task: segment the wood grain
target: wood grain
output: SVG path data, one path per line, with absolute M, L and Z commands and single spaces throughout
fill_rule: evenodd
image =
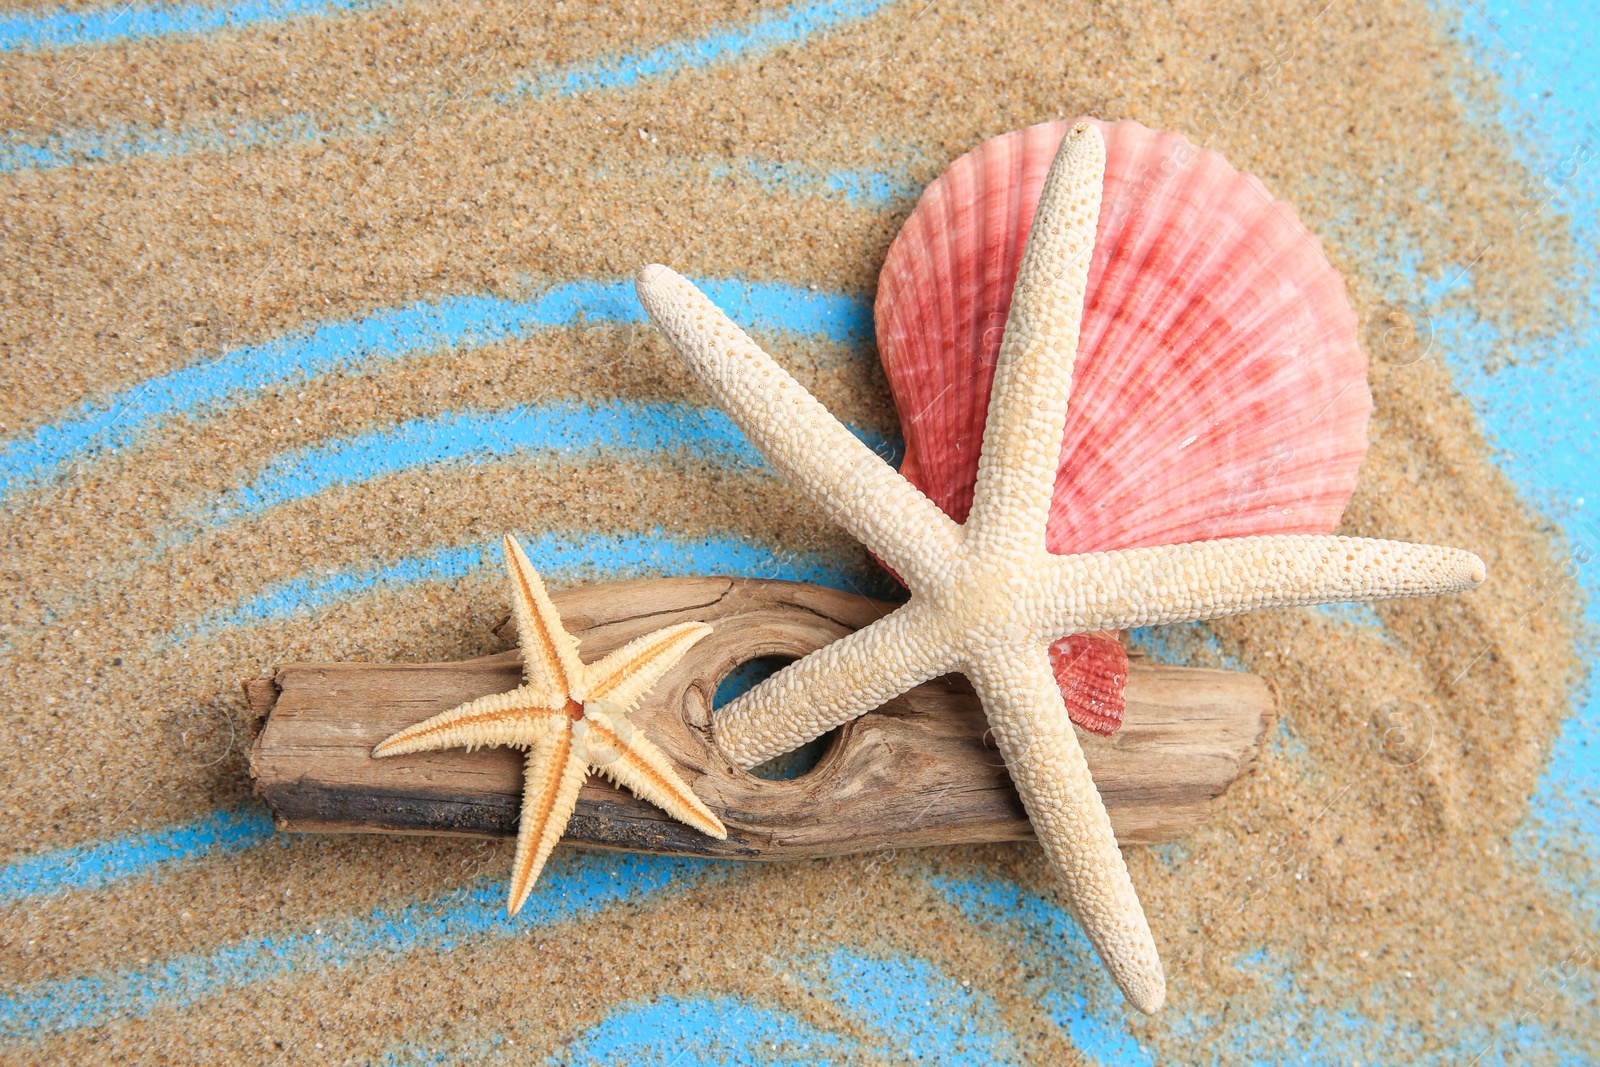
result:
M 728 826 L 727 841 L 710 839 L 594 775 L 584 788 L 566 842 L 645 852 L 775 860 L 914 846 L 1028 839 L 1032 833 L 999 754 L 987 740 L 984 712 L 962 676 L 937 679 L 840 728 L 812 771 L 792 781 L 768 781 L 733 767 L 713 744 L 710 704 L 719 681 L 736 666 L 756 656 L 801 656 L 891 611 L 894 606 L 827 589 L 788 582 L 718 578 L 687 578 L 599 584 L 556 594 L 555 603 L 589 660 L 656 628 L 694 618 L 715 627 L 643 700 L 632 721 L 677 761 L 681 774 Z M 268 716 L 251 754 L 251 772 L 280 829 L 509 836 L 514 833 L 522 786 L 521 755 L 513 750 L 452 751 L 373 760 L 370 749 L 389 734 L 467 700 L 520 685 L 520 659 L 514 651 L 466 662 L 439 664 L 296 664 L 245 684 L 247 699 Z M 1240 673 L 1139 664 L 1129 674 L 1125 726 L 1111 739 L 1079 734 L 1119 838 L 1124 844 L 1170 841 L 1198 824 L 1235 779 L 1252 767 L 1275 706 L 1264 680 Z

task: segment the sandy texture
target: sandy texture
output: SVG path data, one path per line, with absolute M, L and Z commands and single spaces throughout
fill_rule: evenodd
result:
M 907 3 L 757 56 L 623 89 L 505 102 L 503 88 L 561 64 L 648 49 L 755 17 L 743 4 L 639 6 L 581 21 L 576 6 L 400 4 L 334 20 L 98 49 L 67 75 L 60 54 L 7 56 L 0 97 L 49 103 L 8 112 L 9 129 L 32 136 L 128 123 L 206 129 L 288 113 L 316 115 L 324 140 L 0 174 L 0 434 L 9 440 L 157 374 L 298 329 L 423 299 L 485 292 L 518 299 L 560 280 L 623 277 L 655 259 L 691 275 L 777 280 L 867 295 L 909 200 L 855 201 L 824 186 L 751 180 L 748 160 L 803 173 L 878 171 L 913 191 L 984 136 L 1081 112 L 1173 129 L 1223 153 L 1293 204 L 1347 278 L 1374 357 L 1372 447 L 1341 533 L 1459 545 L 1485 558 L 1489 582 L 1463 597 L 1378 605 L 1384 629 L 1348 626 L 1306 609 L 1259 613 L 1163 644 L 1197 664 L 1221 657 L 1270 678 L 1281 699 L 1282 733 L 1216 820 L 1177 847 L 1126 852 L 1168 972 L 1168 1014 L 1129 1025 L 1158 1057 L 1184 1063 L 1210 1054 L 1204 1022 L 1353 1010 L 1444 1051 L 1523 1011 L 1600 1056 L 1593 1016 L 1575 1014 L 1578 983 L 1539 984 L 1568 960 L 1592 981 L 1595 957 L 1583 927 L 1511 850 L 1516 828 L 1577 678 L 1574 595 L 1559 546 L 1494 466 L 1436 351 L 1415 362 L 1384 324 L 1416 298 L 1413 280 L 1473 265 L 1458 298 L 1521 338 L 1549 333 L 1552 298 L 1573 257 L 1557 218 L 1523 215 L 1538 199 L 1503 134 L 1475 120 L 1495 99 L 1426 4 L 1301 5 Z M 196 517 L 283 452 L 425 416 L 573 398 L 707 402 L 647 328 L 595 323 L 336 372 L 164 425 L 133 449 L 83 461 L 66 480 L 10 496 L 0 512 L 4 596 L 0 800 L 12 860 L 250 804 L 243 757 L 250 723 L 235 684 L 290 659 L 453 659 L 499 649 L 488 628 L 506 610 L 492 568 L 461 581 L 382 588 L 307 616 L 195 633 L 186 629 L 284 580 L 545 530 L 727 535 L 867 567 L 865 555 L 772 477 L 694 456 L 541 457 L 409 470 L 217 525 Z M 512 939 L 478 936 L 268 980 L 90 1027 L 3 1043 L 5 1061 L 362 1061 L 410 1046 L 540 1062 L 623 1005 L 667 997 L 740 996 L 840 1033 L 854 1032 L 823 974 L 834 951 L 917 955 L 995 1003 L 993 1021 L 1041 1062 L 1066 1060 L 1071 1038 L 1039 1005 L 1047 989 L 1097 989 L 1104 977 L 1007 917 L 979 921 L 938 886 L 965 878 L 1049 897 L 1050 877 L 1037 849 L 1019 846 L 860 857 L 785 868 L 711 868 L 673 888 Z M 117 974 L 253 939 L 332 931 L 381 909 L 503 891 L 509 848 L 447 841 L 291 841 L 181 864 L 109 887 L 0 906 L 0 982 L 20 996 L 42 981 Z M 759 338 L 847 422 L 891 431 L 895 417 L 870 348 Z M 1292 992 L 1241 963 L 1265 952 L 1296 975 Z M 1426 724 L 1426 745 L 1384 734 L 1399 710 Z

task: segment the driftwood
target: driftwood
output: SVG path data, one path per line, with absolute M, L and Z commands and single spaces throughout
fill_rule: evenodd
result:
M 880 848 L 1028 839 L 1032 832 L 971 688 L 959 675 L 935 680 L 840 728 L 811 772 L 789 781 L 768 781 L 732 767 L 711 740 L 711 701 L 720 680 L 746 660 L 767 656 L 800 656 L 874 620 L 893 606 L 830 590 L 788 582 L 691 577 L 587 586 L 553 597 L 589 660 L 653 629 L 693 618 L 716 627 L 645 698 L 631 720 L 676 760 L 685 779 L 729 827 L 725 843 L 710 839 L 594 775 L 585 786 L 565 835 L 568 842 L 636 851 L 774 860 L 849 853 Z M 251 772 L 280 829 L 299 831 L 366 831 L 487 836 L 513 835 L 522 787 L 522 756 L 513 750 L 452 751 L 373 760 L 370 748 L 393 732 L 470 699 L 520 685 L 520 657 L 514 651 L 456 664 L 293 664 L 245 685 L 248 698 L 267 718 L 251 753 Z M 1111 739 L 1079 734 L 1120 841 L 1147 844 L 1174 839 L 1198 824 L 1235 779 L 1251 767 L 1275 708 L 1263 679 L 1250 674 L 1139 664 L 1128 678 L 1126 725 Z

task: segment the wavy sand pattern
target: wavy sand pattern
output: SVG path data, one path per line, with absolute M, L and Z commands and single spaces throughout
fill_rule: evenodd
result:
M 12 103 L 0 155 L 0 533 L 6 547 L 0 793 L 9 830 L 0 865 L 0 1059 L 11 1062 L 899 1063 L 1578 1062 L 1597 1058 L 1592 798 L 1578 651 L 1588 535 L 1571 501 L 1589 477 L 1506 404 L 1505 382 L 1538 398 L 1538 362 L 1504 371 L 1495 356 L 1560 349 L 1580 326 L 1568 296 L 1588 275 L 1561 141 L 1529 147 L 1528 71 L 1506 59 L 1493 24 L 1415 3 L 1100 6 L 822 0 L 788 6 L 693 2 L 595 9 L 569 3 L 295 0 L 121 6 L 86 0 L 58 8 L 9 2 L 0 18 L 0 94 Z M 503 612 L 491 544 L 512 529 L 559 584 L 631 574 L 738 572 L 882 591 L 884 578 L 858 546 L 792 497 L 644 324 L 626 277 L 653 258 L 695 275 L 873 447 L 894 452 L 898 425 L 871 348 L 870 290 L 885 248 L 921 185 L 984 135 L 1082 111 L 1172 128 L 1223 152 L 1294 204 L 1348 278 L 1374 360 L 1372 449 L 1342 532 L 1458 544 L 1485 556 L 1491 581 L 1471 596 L 1340 613 L 1295 609 L 1135 636 L 1157 657 L 1256 670 L 1276 685 L 1283 720 L 1258 774 L 1236 787 L 1218 818 L 1180 844 L 1127 852 L 1171 976 L 1169 1009 L 1155 1019 L 1129 1018 L 1028 846 L 889 853 L 775 868 L 559 852 L 516 922 L 501 911 L 510 847 L 448 840 L 278 837 L 249 794 L 239 680 L 291 659 L 436 660 L 498 650 L 488 628 Z M 1424 709 L 1434 741 L 1413 767 L 1386 761 L 1371 722 L 1396 700 Z M 1433 348 L 1416 362 L 1383 327 L 1392 308 L 1425 313 Z

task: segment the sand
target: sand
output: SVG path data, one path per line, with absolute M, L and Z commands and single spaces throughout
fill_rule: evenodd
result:
M 1573 1017 L 1579 983 L 1543 981 L 1551 968 L 1594 959 L 1584 926 L 1516 855 L 1510 841 L 1578 679 L 1576 597 L 1550 526 L 1519 504 L 1435 350 L 1413 362 L 1381 325 L 1417 302 L 1414 280 L 1474 262 L 1457 299 L 1530 344 L 1560 328 L 1557 293 L 1574 255 L 1502 134 L 1479 120 L 1499 99 L 1431 8 L 1349 1 L 1336 6 L 903 4 L 767 55 L 623 89 L 503 105 L 499 88 L 554 66 L 649 48 L 755 16 L 740 4 L 636 6 L 601 21 L 571 5 L 404 5 L 256 30 L 102 49 L 68 73 L 61 56 L 11 56 L 0 83 L 24 132 L 141 122 L 218 128 L 314 111 L 328 128 L 326 141 L 0 175 L 0 432 L 11 438 L 148 377 L 303 327 L 423 299 L 484 292 L 519 299 L 562 279 L 623 277 L 653 258 L 692 274 L 778 280 L 866 294 L 910 201 L 874 204 L 740 180 L 743 159 L 889 173 L 913 192 L 986 135 L 1080 112 L 1178 130 L 1256 174 L 1297 210 L 1347 277 L 1373 359 L 1371 448 L 1341 532 L 1462 545 L 1488 561 L 1489 583 L 1465 597 L 1378 605 L 1382 631 L 1289 609 L 1213 624 L 1217 647 L 1175 637 L 1166 652 L 1264 674 L 1280 697 L 1281 734 L 1214 820 L 1178 846 L 1127 853 L 1169 971 L 1169 1014 L 1129 1025 L 1164 1060 L 1209 1057 L 1205 1031 L 1172 1020 L 1270 1018 L 1286 994 L 1238 962 L 1264 950 L 1293 966 L 1299 1010 L 1379 1016 L 1423 1050 L 1458 1048 L 1468 1026 L 1528 1011 L 1600 1056 L 1593 1016 Z M 220 608 L 314 568 L 364 567 L 518 531 L 734 533 L 867 566 L 861 551 L 772 477 L 682 457 L 676 463 L 534 460 L 407 472 L 218 526 L 196 516 L 285 450 L 447 411 L 583 398 L 706 402 L 650 329 L 596 324 L 337 373 L 247 399 L 213 417 L 170 420 L 137 448 L 82 463 L 68 480 L 11 497 L 0 515 L 7 606 L 0 788 L 12 859 L 251 804 L 243 757 L 250 723 L 236 684 L 291 659 L 443 660 L 500 650 L 488 627 L 505 611 L 492 575 L 384 591 L 302 618 L 179 638 Z M 508 1060 L 544 1057 L 627 1002 L 694 995 L 741 996 L 842 1033 L 855 1026 L 826 995 L 818 961 L 834 948 L 916 955 L 970 981 L 1039 1063 L 1074 1054 L 1039 998 L 1065 981 L 1057 950 L 957 909 L 937 879 L 999 879 L 1048 898 L 1051 884 L 1035 847 L 1013 846 L 860 857 L 785 867 L 715 867 L 676 890 L 513 940 L 482 940 L 260 982 L 224 995 L 4 1048 L 8 1060 L 363 1061 L 407 1042 Z M 10 986 L 129 970 L 246 939 L 304 932 L 426 899 L 456 900 L 509 864 L 509 848 L 442 839 L 292 841 L 176 866 L 168 873 L 2 909 L 0 979 Z M 892 432 L 895 414 L 870 349 L 770 337 L 774 352 L 848 422 Z M 1428 723 L 1425 749 L 1397 752 L 1382 732 L 1398 708 Z

